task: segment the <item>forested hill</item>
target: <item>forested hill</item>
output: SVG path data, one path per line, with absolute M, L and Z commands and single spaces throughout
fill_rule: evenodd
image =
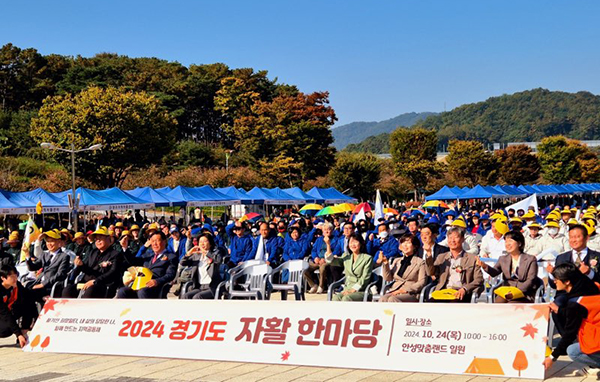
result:
M 446 145 L 450 139 L 475 140 L 485 143 L 539 141 L 544 137 L 561 134 L 573 139 L 588 140 L 600 139 L 600 97 L 588 92 L 571 93 L 541 89 L 534 89 L 507 95 L 493 97 L 481 102 L 463 105 L 452 110 L 429 118 L 417 125 L 438 130 L 439 146 Z
M 368 137 L 378 135 L 384 133 L 389 133 L 400 126 L 410 127 L 416 123 L 425 119 L 435 113 L 426 112 L 420 113 L 411 112 L 400 115 L 390 119 L 379 122 L 355 122 L 332 129 L 332 133 L 334 138 L 334 145 L 339 151 L 348 145 L 354 143 L 359 143 Z
M 571 93 L 541 89 L 534 89 L 513 94 L 490 98 L 485 101 L 461 106 L 450 111 L 431 116 L 415 125 L 437 130 L 438 134 L 438 143 L 440 147 L 446 146 L 451 139 L 476 140 L 485 143 L 498 143 L 538 141 L 547 136 L 561 135 L 580 140 L 600 140 L 600 96 L 587 92 Z M 389 134 L 380 134 L 366 139 L 358 144 L 349 146 L 348 151 L 380 153 L 389 153 Z

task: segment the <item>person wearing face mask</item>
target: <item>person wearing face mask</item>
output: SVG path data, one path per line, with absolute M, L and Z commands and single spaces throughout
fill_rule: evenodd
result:
M 398 248 L 399 244 L 396 238 L 395 238 L 389 234 L 389 227 L 387 223 L 378 225 L 378 233 L 376 237 L 374 233 L 370 233 L 366 246 L 367 253 L 374 257 L 373 258 L 375 264 L 382 264 L 378 261 L 381 255 L 385 256 L 387 259 L 391 259 L 400 255 Z
M 548 250 L 553 250 L 558 253 L 562 253 L 571 249 L 569 245 L 567 237 L 559 232 L 560 227 L 558 222 L 554 221 L 548 221 L 545 227 L 546 229 L 546 233 L 543 238 L 542 247 L 542 252 Z
M 357 233 L 361 235 L 365 241 L 368 237 L 368 228 L 369 226 L 366 220 L 362 219 L 358 221 L 357 226 Z
M 525 240 L 525 246 L 524 253 L 537 257 L 542 251 L 543 245 L 543 236 L 539 233 L 542 228 L 540 224 L 536 223 L 532 223 L 527 226 L 526 234 L 524 232 Z

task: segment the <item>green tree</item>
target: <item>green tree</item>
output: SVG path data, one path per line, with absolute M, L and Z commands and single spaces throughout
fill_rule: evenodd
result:
M 478 184 L 486 185 L 495 183 L 498 175 L 498 163 L 496 158 L 493 154 L 486 151 L 482 143 L 474 141 L 469 141 L 451 140 L 449 147 L 449 153 L 446 159 L 449 171 L 456 184 L 464 185 L 472 187 Z
M 585 150 L 583 146 L 576 142 L 569 140 L 563 136 L 552 136 L 543 139 L 537 147 L 538 151 L 538 156 L 541 167 L 542 176 L 546 182 L 553 184 L 560 184 L 567 183 L 580 177 L 581 173 L 580 165 L 577 159 Z
M 514 145 L 501 150 L 495 151 L 494 154 L 497 158 L 500 165 L 499 174 L 500 179 L 506 184 L 515 185 L 527 184 L 536 182 L 540 174 L 540 165 L 537 156 L 531 152 L 531 148 L 526 145 Z
M 352 153 L 342 152 L 337 155 L 335 164 L 331 169 L 329 173 L 329 177 L 335 187 L 342 191 L 348 190 L 354 197 L 364 200 L 369 200 L 374 198 L 376 184 L 380 181 L 381 175 L 381 163 L 376 157 L 370 154 L 362 153 Z
M 219 165 L 224 166 L 224 162 L 219 162 L 218 154 L 214 148 L 203 143 L 199 143 L 191 140 L 184 140 L 177 143 L 174 150 L 166 155 L 163 160 L 166 165 L 179 169 L 192 166 L 195 167 L 213 167 Z
M 271 101 L 255 101 L 251 108 L 250 114 L 237 117 L 232 128 L 228 130 L 235 143 L 235 155 L 253 159 L 249 164 L 259 171 L 275 178 L 275 174 L 281 177 L 273 180 L 283 185 L 297 184 L 326 174 L 330 165 L 334 160 L 335 149 L 331 146 L 333 140 L 330 129 L 336 119 L 334 110 L 328 105 L 328 93 L 317 93 L 307 94 L 299 93 L 295 95 L 278 95 Z
M 393 160 L 396 166 L 396 170 L 399 175 L 409 180 L 411 186 L 414 190 L 416 201 L 419 190 L 425 188 L 428 182 L 428 177 L 435 175 L 441 168 L 436 160 L 437 154 L 437 136 L 435 131 L 421 128 L 398 128 L 390 135 L 390 147 Z
M 160 162 L 161 158 L 172 149 L 175 136 L 176 122 L 162 106 L 156 98 L 143 92 L 136 93 L 112 88 L 91 87 L 74 96 L 69 95 L 52 97 L 45 100 L 37 117 L 32 120 L 31 136 L 39 143 L 48 141 L 59 147 L 69 148 L 73 145 L 77 150 L 96 144 L 102 144 L 102 150 L 94 152 L 87 151 L 77 154 L 77 173 L 84 178 L 104 187 L 119 186 L 131 169 L 145 167 L 153 163 Z M 70 156 L 54 150 L 57 160 L 68 167 Z

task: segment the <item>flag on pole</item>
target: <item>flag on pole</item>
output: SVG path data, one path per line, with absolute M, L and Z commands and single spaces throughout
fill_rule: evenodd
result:
M 374 215 L 374 222 L 376 226 L 379 224 L 380 219 L 384 219 L 384 211 L 379 189 L 377 189 L 376 194 L 375 208 Z
M 41 232 L 33 221 L 31 215 L 30 217 L 25 230 L 25 234 L 22 247 L 21 252 L 20 262 L 24 261 L 29 254 L 29 249 L 31 244 L 36 241 L 41 234 Z
M 360 209 L 360 210 L 358 213 L 354 214 L 353 221 L 355 223 L 356 223 L 361 220 L 366 220 L 366 216 L 364 210 L 365 209 Z
M 43 210 L 43 207 L 41 201 L 38 201 L 37 205 L 36 203 L 36 213 L 38 214 L 42 214 Z

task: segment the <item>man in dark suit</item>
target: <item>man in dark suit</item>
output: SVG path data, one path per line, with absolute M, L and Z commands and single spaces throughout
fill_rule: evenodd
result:
M 31 271 L 43 270 L 34 282 L 28 284 L 27 287 L 31 289 L 34 299 L 41 304 L 44 305 L 44 297 L 49 296 L 53 285 L 57 282 L 61 282 L 65 280 L 71 268 L 69 255 L 62 250 L 63 242 L 61 233 L 56 229 L 43 233 L 35 243 L 34 248 L 34 256 L 28 256 L 26 259 L 27 268 Z M 43 251 L 41 240 L 45 240 L 47 250 Z
M 85 260 L 77 256 L 74 261 L 76 275 L 83 273 L 80 285 L 71 285 L 64 289 L 61 297 L 68 298 L 77 298 L 81 290 L 83 290 L 82 298 L 104 298 L 108 295 L 110 297 L 121 283 L 121 273 L 123 260 L 124 256 L 120 248 L 112 244 L 112 240 L 106 227 L 101 226 L 90 236 L 94 244 L 94 247 Z
M 436 243 L 436 239 L 438 234 L 438 228 L 436 224 L 426 224 L 421 230 L 421 237 L 422 245 L 417 249 L 416 256 L 424 260 L 431 256 L 434 261 L 440 254 L 449 252 L 449 248 Z M 429 274 L 430 269 L 426 268 L 427 275 L 431 277 L 431 274 Z
M 600 273 L 599 268 L 600 256 L 600 252 L 592 250 L 587 247 L 588 236 L 588 230 L 586 226 L 582 225 L 576 225 L 570 228 L 568 235 L 569 237 L 569 244 L 573 250 L 562 253 L 555 259 L 555 266 L 566 263 L 572 263 L 576 265 L 582 273 L 586 275 L 592 280 L 596 282 L 600 282 Z M 550 279 L 552 287 L 554 287 L 554 281 Z
M 167 237 L 162 231 L 156 231 L 150 238 L 150 244 L 153 251 L 146 251 L 142 258 L 137 258 L 137 265 L 149 269 L 152 273 L 152 279 L 146 283 L 146 286 L 136 291 L 128 286 L 120 288 L 117 294 L 117 298 L 159 298 L 162 287 L 175 279 L 178 265 L 178 256 L 174 253 L 167 250 Z

